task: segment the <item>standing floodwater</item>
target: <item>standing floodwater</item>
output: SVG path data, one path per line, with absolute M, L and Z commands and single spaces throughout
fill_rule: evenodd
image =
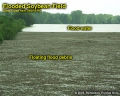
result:
M 23 32 L 120 32 L 120 24 L 35 24 L 30 27 L 25 28 L 24 27 Z M 82 30 L 76 31 L 71 31 L 67 30 L 67 26 L 70 26 L 68 25 L 75 26 L 91 26 L 92 28 L 92 30 L 90 31 L 80 31 Z

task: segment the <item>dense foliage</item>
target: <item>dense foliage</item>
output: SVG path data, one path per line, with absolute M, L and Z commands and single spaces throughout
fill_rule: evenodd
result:
M 33 23 L 40 24 L 120 24 L 120 17 L 119 15 L 115 16 L 108 14 L 85 14 L 80 10 L 75 10 L 77 11 L 72 11 L 71 14 L 67 14 L 61 13 L 62 14 L 58 13 L 54 14 L 46 12 L 32 13 L 31 13 L 34 17 L 35 18 L 35 22 Z
M 11 18 L 14 16 L 12 14 L 8 14 L 10 15 L 3 13 L 4 14 L 0 15 L 0 43 L 2 43 L 4 39 L 5 40 L 10 40 L 14 39 L 14 38 L 18 32 L 20 32 L 23 27 L 25 27 L 25 21 L 22 19 L 15 19 Z
M 3 41 L 3 38 L 1 30 L 0 33 L 0 45 Z
M 14 13 L 13 18 L 16 19 L 23 19 L 24 20 L 26 24 L 24 25 L 29 26 L 35 23 L 34 20 L 34 19 L 31 13 Z

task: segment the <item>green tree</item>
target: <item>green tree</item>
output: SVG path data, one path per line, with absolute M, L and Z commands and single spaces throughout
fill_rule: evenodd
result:
M 118 15 L 113 17 L 115 18 L 113 19 L 115 24 L 120 24 L 120 16 Z
M 53 20 L 53 24 L 62 24 L 60 20 Z
M 72 11 L 71 14 L 72 20 L 72 24 L 82 24 L 83 23 L 82 16 L 82 11 L 80 10 L 76 10 L 78 11 Z
M 16 13 L 12 16 L 16 19 L 23 19 L 25 21 L 26 25 L 26 26 L 30 26 L 30 25 L 34 24 L 34 18 L 32 14 L 30 13 Z
M 54 14 L 46 12 L 42 11 L 44 12 L 33 13 L 29 13 L 32 14 L 34 16 L 35 20 L 34 20 L 36 24 L 119 24 L 120 22 L 120 18 L 119 20 L 120 16 L 118 15 L 119 16 L 115 16 L 108 14 L 96 14 L 98 15 L 92 14 L 83 14 L 81 10 L 75 10 L 77 11 L 72 11 L 71 14 L 66 14 L 60 13 L 62 14 L 58 13 Z
M 88 14 L 87 17 L 87 24 L 93 24 L 94 20 L 94 15 L 92 14 Z
M 106 23 L 106 19 L 104 14 L 99 14 L 95 16 L 98 18 L 99 22 L 99 24 L 105 24 Z
M 63 24 L 69 24 L 69 15 L 67 14 L 62 13 L 61 15 L 60 13 L 59 19 L 62 23 Z
M 47 22 L 46 20 L 47 24 L 53 24 L 53 22 L 55 19 L 55 15 L 53 14 L 48 14 L 47 19 L 46 17 Z
M 3 37 L 5 40 L 9 40 L 14 39 L 15 36 L 17 32 L 15 30 L 12 25 L 12 22 L 11 21 L 7 21 L 3 24 L 2 25 L 1 29 Z
M 1 27 L 0 25 L 0 31 L 1 33 L 0 34 L 2 34 L 0 38 L 2 38 L 6 40 L 9 40 L 14 39 L 14 38 L 19 31 L 21 31 L 22 28 L 25 27 L 25 23 L 24 20 L 20 19 L 16 20 L 5 16 L 0 16 L 0 23 Z
M 14 31 L 20 32 L 25 26 L 26 25 L 24 20 L 22 19 L 16 19 L 18 20 L 13 20 L 12 23 L 12 27 L 16 30 Z
M 1 31 L 1 25 L 0 28 L 0 44 L 2 44 L 3 40 L 2 31 L 1 33 L 2 29 Z

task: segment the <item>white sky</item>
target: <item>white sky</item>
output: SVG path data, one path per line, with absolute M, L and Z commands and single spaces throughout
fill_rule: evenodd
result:
M 19 3 L 23 4 L 24 3 L 30 3 L 37 4 L 35 3 L 45 4 L 60 3 L 65 3 L 67 4 L 67 8 L 65 9 L 52 9 L 42 10 L 45 11 L 52 13 L 70 13 L 72 11 L 76 10 L 80 10 L 84 13 L 89 14 L 91 13 L 98 14 L 100 13 L 105 14 L 120 15 L 120 0 L 8 0 L 10 1 L 6 0 L 0 0 L 0 6 L 1 4 L 0 11 L 2 11 L 2 4 L 5 3 L 14 4 Z

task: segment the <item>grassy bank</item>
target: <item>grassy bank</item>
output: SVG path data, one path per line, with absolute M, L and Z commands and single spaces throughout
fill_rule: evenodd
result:
M 3 96 L 59 96 L 78 96 L 74 94 L 77 91 L 84 91 L 88 90 L 93 92 L 94 91 L 100 92 L 105 91 L 115 92 L 115 91 L 119 93 L 120 86 L 120 80 L 119 82 L 120 74 L 120 33 L 73 33 L 46 33 L 23 32 L 18 34 L 14 40 L 5 40 L 0 48 L 0 93 Z M 49 55 L 72 55 L 74 59 L 70 60 L 32 60 L 28 58 L 28 54 Z M 107 95 L 98 95 L 99 96 L 112 96 L 111 94 Z M 79 95 L 82 96 L 87 96 L 87 95 Z M 91 96 L 95 95 L 88 95 Z

